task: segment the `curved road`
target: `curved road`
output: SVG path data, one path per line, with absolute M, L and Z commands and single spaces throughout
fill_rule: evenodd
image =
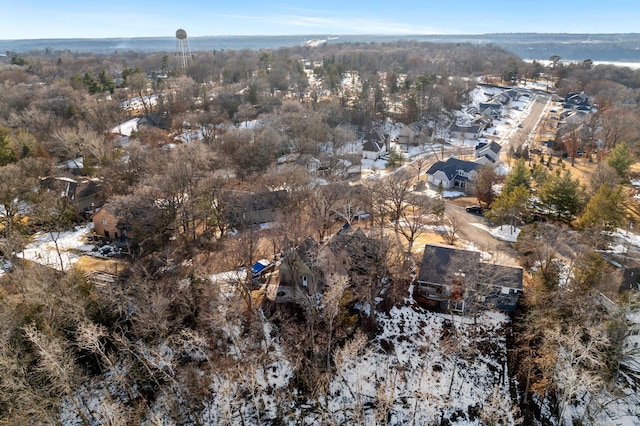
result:
M 487 220 L 481 216 L 471 214 L 466 212 L 465 208 L 449 202 L 445 202 L 445 213 L 447 218 L 451 221 L 455 221 L 458 229 L 457 234 L 459 238 L 470 242 L 476 246 L 480 250 L 489 252 L 494 255 L 492 260 L 499 264 L 507 266 L 520 266 L 517 261 L 518 256 L 512 246 L 512 243 L 496 239 L 493 235 L 481 228 L 473 225 L 473 223 L 479 223 L 489 227 Z

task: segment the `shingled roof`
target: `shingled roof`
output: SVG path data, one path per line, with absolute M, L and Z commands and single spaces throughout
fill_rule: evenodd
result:
M 426 173 L 429 175 L 432 175 L 439 171 L 441 171 L 445 173 L 449 180 L 454 179 L 459 173 L 461 171 L 468 173 L 474 170 L 478 170 L 483 166 L 479 164 L 474 162 L 462 160 L 452 157 L 451 157 L 444 162 L 442 161 L 438 161 L 429 168 Z

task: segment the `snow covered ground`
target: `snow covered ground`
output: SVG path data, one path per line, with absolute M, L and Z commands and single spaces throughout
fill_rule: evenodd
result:
M 71 266 L 78 262 L 80 255 L 78 252 L 84 251 L 88 252 L 92 251 L 95 246 L 85 243 L 87 237 L 91 232 L 93 228 L 92 224 L 88 226 L 77 227 L 70 231 L 43 233 L 36 234 L 30 243 L 26 246 L 22 252 L 17 253 L 17 257 L 32 261 L 59 270 L 69 270 Z
M 362 421 L 366 424 L 379 424 L 382 419 L 384 424 L 396 425 L 413 424 L 436 424 L 447 418 L 452 424 L 463 425 L 487 424 L 481 420 L 500 414 L 507 419 L 507 424 L 514 424 L 506 362 L 505 325 L 509 322 L 505 315 L 487 312 L 479 316 L 476 324 L 469 318 L 431 313 L 412 306 L 395 307 L 387 314 L 379 314 L 382 331 L 372 346 L 359 349 L 346 346 L 338 356 L 337 372 L 330 385 L 329 409 L 339 422 L 347 424 Z M 496 397 L 501 403 L 496 405 L 491 402 Z
M 117 248 L 109 245 L 102 245 L 99 252 L 97 246 L 87 242 L 87 237 L 91 235 L 93 231 L 93 224 L 89 223 L 83 226 L 78 226 L 71 230 L 56 232 L 37 233 L 32 237 L 32 241 L 20 252 L 16 253 L 16 257 L 28 260 L 59 270 L 68 270 L 78 262 L 79 258 L 83 255 L 102 256 L 103 253 L 117 252 Z
M 171 381 L 165 385 L 155 403 L 147 408 L 145 424 L 170 423 L 171 419 L 182 418 L 199 419 L 200 424 L 273 424 L 298 425 L 335 424 L 385 424 L 390 425 L 425 424 L 482 425 L 504 418 L 504 424 L 513 425 L 516 420 L 510 395 L 511 384 L 508 378 L 506 340 L 509 319 L 501 314 L 488 312 L 478 315 L 477 319 L 431 313 L 409 303 L 377 315 L 380 331 L 375 339 L 369 342 L 361 333 L 335 352 L 335 367 L 328 376 L 327 390 L 314 397 L 301 396 L 293 387 L 297 372 L 294 364 L 280 346 L 271 324 L 264 321 L 263 342 L 257 344 L 264 350 L 246 345 L 241 325 L 227 322 L 222 332 L 228 336 L 228 357 L 242 364 L 242 368 L 206 368 L 198 372 L 198 381 L 208 384 L 208 392 L 200 405 L 186 404 L 171 405 L 171 400 L 180 392 Z M 99 424 L 115 414 L 126 411 L 125 405 L 135 396 L 123 392 L 118 378 L 129 373 L 120 365 L 114 365 L 99 381 L 76 391 L 75 398 L 85 404 L 85 418 L 91 419 L 90 424 Z M 170 377 L 179 363 L 185 361 L 184 340 L 175 339 L 139 353 L 144 362 L 151 366 L 161 366 Z M 60 407 L 60 420 L 66 425 L 82 425 L 77 406 L 68 401 Z M 186 336 L 191 343 L 187 357 L 196 360 L 208 359 L 207 347 L 197 335 Z M 257 352 L 261 358 L 259 363 L 246 362 Z M 197 406 L 199 412 L 188 411 Z

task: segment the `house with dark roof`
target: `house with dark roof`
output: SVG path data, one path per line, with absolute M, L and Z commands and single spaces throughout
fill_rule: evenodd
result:
M 476 163 L 484 165 L 489 164 L 495 165 L 499 162 L 501 147 L 502 146 L 494 141 L 490 142 L 481 142 L 476 145 L 474 155 Z
M 462 313 L 469 313 L 484 309 L 495 309 L 510 312 L 515 312 L 519 298 L 522 293 L 523 272 L 521 268 L 498 265 L 482 261 L 480 252 L 466 250 L 450 247 L 431 245 L 426 244 L 421 265 L 415 294 L 417 299 L 427 305 L 438 310 Z
M 485 130 L 489 127 L 490 127 L 493 121 L 491 117 L 483 115 L 479 115 L 473 119 L 471 123 L 472 124 L 481 126 L 483 130 Z
M 474 162 L 461 160 L 451 157 L 445 161 L 438 161 L 429 168 L 426 173 L 428 182 L 436 186 L 441 186 L 445 189 L 455 188 L 470 189 L 477 176 L 477 172 L 482 166 L 481 164 Z
M 501 102 L 495 101 L 488 101 L 490 102 L 480 103 L 478 110 L 480 114 L 487 116 L 495 117 L 499 116 L 502 106 Z
M 385 273 L 379 268 L 384 268 L 385 263 L 383 261 L 385 240 L 370 238 L 360 229 L 354 229 L 346 223 L 343 228 L 323 244 L 319 244 L 312 238 L 307 239 L 297 247 L 291 249 L 284 255 L 279 267 L 279 281 L 278 288 L 273 299 L 277 302 L 291 302 L 296 300 L 296 293 L 303 292 L 310 294 L 323 291 L 327 280 L 343 277 L 349 280 L 351 285 L 359 285 L 366 282 L 376 276 Z
M 591 106 L 589 96 L 584 93 L 585 92 L 579 93 L 569 92 L 565 97 L 563 105 L 565 109 L 575 109 L 590 110 Z
M 283 190 L 255 193 L 236 191 L 231 192 L 232 197 L 231 206 L 228 213 L 228 218 L 231 225 L 237 227 L 251 226 L 264 223 L 273 222 L 280 213 L 286 208 L 287 200 L 287 192 Z
M 96 207 L 100 207 L 103 203 L 101 187 L 101 183 L 99 179 L 83 179 L 57 176 L 55 177 L 48 177 L 41 179 L 41 185 L 47 190 L 56 192 L 74 206 L 75 211 L 79 214 L 88 215 L 93 213 Z
M 462 125 L 455 124 L 450 127 L 450 131 L 453 137 L 457 137 L 465 139 L 478 139 L 482 133 L 483 129 L 481 125 L 476 124 Z
M 503 95 L 508 96 L 512 101 L 516 101 L 519 100 L 520 96 L 520 92 L 514 89 L 508 89 L 503 92 Z
M 288 251 L 283 257 L 283 259 L 279 266 L 279 285 L 291 287 L 295 289 L 304 289 L 310 292 L 315 292 L 319 291 L 323 281 L 315 259 L 319 245 L 313 238 L 309 237 L 298 246 Z
M 364 159 L 378 160 L 384 153 L 388 152 L 389 142 L 389 135 L 380 130 L 372 130 L 367 133 L 363 139 L 362 154 Z
M 617 273 L 614 281 L 620 282 L 618 290 L 618 293 L 621 294 L 625 292 L 630 291 L 640 292 L 640 268 L 624 268 Z

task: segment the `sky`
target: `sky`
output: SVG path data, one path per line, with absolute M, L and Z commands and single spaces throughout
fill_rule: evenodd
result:
M 314 2 L 249 0 L 235 1 L 177 0 L 111 0 L 103 2 L 92 1 L 40 0 L 0 0 L 0 40 L 52 38 L 173 37 L 177 28 L 184 28 L 190 37 L 225 35 L 387 34 L 392 35 L 423 34 L 473 34 L 527 32 L 550 33 L 621 33 L 640 32 L 640 0 L 545 0 L 532 1 L 504 0 L 483 1 L 473 0 L 407 0 L 403 1 L 375 0 L 326 0 Z

